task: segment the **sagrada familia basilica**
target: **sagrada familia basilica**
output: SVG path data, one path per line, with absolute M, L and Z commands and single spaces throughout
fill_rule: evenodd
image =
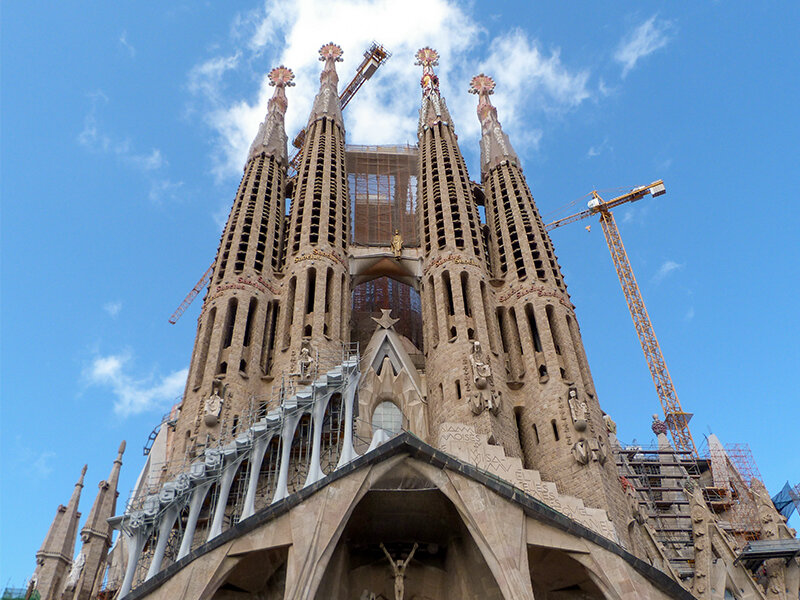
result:
M 435 70 L 438 52 L 425 47 L 415 55 L 422 72 L 417 146 L 346 146 L 336 66 L 342 49 L 331 42 L 322 47 L 320 84 L 296 161 L 290 161 L 284 119 L 294 75 L 282 65 L 268 73 L 275 92 L 250 149 L 220 243 L 198 325 L 184 396 L 154 435 L 133 495 L 124 505 L 116 500 L 124 442 L 81 530 L 78 508 L 83 474 L 66 506 L 60 506 L 39 553 L 27 596 L 45 600 L 140 599 L 242 600 L 249 599 L 413 600 L 454 599 L 798 599 L 800 544 L 757 479 L 748 480 L 715 437 L 709 438 L 709 457 L 701 458 L 671 445 L 666 422 L 653 417 L 658 447 L 625 447 L 617 440 L 615 422 L 601 407 L 565 281 L 521 164 L 490 100 L 496 83 L 483 73 L 471 79 L 481 128 L 480 183 L 471 181 Z

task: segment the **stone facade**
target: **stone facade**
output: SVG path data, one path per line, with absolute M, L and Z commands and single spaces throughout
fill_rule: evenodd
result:
M 122 513 L 112 517 L 122 449 L 83 531 L 84 551 L 72 562 L 81 479 L 67 509 L 62 507 L 37 558 L 38 588 L 45 598 L 95 598 L 104 567 L 110 565 L 106 597 L 214 599 L 335 599 L 534 598 L 541 600 L 649 598 L 789 598 L 799 576 L 796 559 L 785 567 L 768 561 L 762 586 L 736 559 L 737 551 L 698 491 L 691 498 L 691 543 L 677 557 L 697 569 L 678 572 L 648 520 L 649 503 L 617 470 L 625 466 L 612 421 L 600 408 L 575 314 L 552 246 L 517 157 L 490 101 L 495 82 L 483 74 L 472 79 L 481 127 L 481 185 L 471 182 L 435 71 L 439 54 L 425 47 L 415 55 L 422 69 L 418 148 L 403 148 L 404 187 L 416 152 L 417 203 L 396 213 L 416 216 L 417 239 L 408 248 L 397 228 L 380 243 L 357 243 L 349 231 L 372 232 L 371 224 L 351 224 L 350 206 L 367 206 L 391 186 L 391 174 L 351 191 L 336 67 L 342 49 L 331 42 L 320 49 L 321 80 L 293 174 L 289 167 L 284 120 L 293 73 L 282 65 L 269 73 L 275 92 L 252 145 L 215 260 L 210 286 L 201 312 L 184 397 L 162 425 L 131 500 Z M 403 287 L 404 314 L 418 310 L 421 332 L 392 318 L 391 304 L 378 316 L 350 319 L 355 289 L 378 278 Z M 787 539 L 791 534 L 757 489 L 763 538 Z M 674 487 L 683 475 L 663 436 L 662 464 Z M 109 559 L 106 521 L 121 533 Z M 361 149 L 357 163 L 380 157 L 381 150 Z M 676 511 L 659 518 L 690 518 Z M 485 206 L 486 223 L 481 223 L 478 206 Z M 361 348 L 350 339 L 369 340 Z

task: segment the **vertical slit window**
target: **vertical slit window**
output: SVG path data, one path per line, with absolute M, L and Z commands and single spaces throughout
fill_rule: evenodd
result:
M 448 313 L 450 316 L 454 316 L 455 312 L 453 294 L 450 277 L 448 272 L 444 272 L 442 275 L 442 279 L 445 290 L 445 297 L 447 304 Z
M 286 349 L 290 345 L 291 337 L 291 330 L 294 314 L 294 306 L 296 287 L 296 277 L 292 277 L 290 281 L 287 295 L 286 312 L 283 335 L 283 348 Z
M 253 323 L 256 315 L 258 302 L 256 298 L 251 298 L 249 303 L 244 336 L 243 346 L 248 347 L 251 341 Z
M 234 329 L 238 304 L 236 298 L 231 298 L 228 303 L 228 306 L 224 330 L 224 337 L 223 348 L 227 348 L 231 346 Z
M 460 276 L 461 288 L 464 306 L 465 314 L 468 318 L 472 316 L 471 304 L 469 295 L 468 274 L 465 272 L 461 272 Z
M 314 311 L 316 280 L 316 270 L 313 268 L 308 271 L 306 291 L 306 302 L 305 313 L 309 314 Z
M 215 306 L 210 311 L 206 321 L 200 347 L 200 351 L 197 362 L 195 366 L 195 375 L 194 388 L 199 387 L 202 383 L 206 365 L 207 358 L 217 310 Z
M 541 341 L 536 321 L 532 304 L 528 303 L 525 307 L 525 312 L 530 330 L 534 346 L 534 350 L 537 352 L 542 352 L 542 348 Z

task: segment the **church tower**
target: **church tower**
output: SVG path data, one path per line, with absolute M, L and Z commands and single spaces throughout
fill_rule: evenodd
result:
M 342 61 L 342 49 L 333 42 L 322 46 L 319 53 L 324 65 L 320 78 L 320 86 L 309 117 L 292 197 L 285 248 L 286 255 L 283 286 L 284 309 L 279 326 L 277 365 L 275 371 L 294 374 L 301 381 L 306 381 L 317 358 L 341 353 L 341 344 L 349 337 L 349 303 L 350 291 L 346 253 L 348 234 L 348 184 L 345 166 L 345 132 L 339 98 L 336 63 Z
M 580 497 L 589 505 L 608 510 L 613 519 L 623 512 L 624 501 L 608 439 L 608 435 L 587 362 L 576 317 L 552 245 L 523 174 L 520 162 L 498 120 L 497 111 L 490 101 L 496 83 L 482 73 L 471 80 L 470 92 L 478 95 L 478 115 L 481 125 L 481 171 L 486 200 L 486 217 L 497 288 L 497 316 L 503 351 L 507 357 L 507 375 L 526 467 L 538 470 L 545 479 L 556 482 L 561 492 Z
M 287 165 L 287 140 L 284 123 L 287 101 L 284 88 L 294 85 L 292 71 L 280 65 L 269 73 L 269 82 L 276 90 L 269 102 L 267 114 L 251 146 L 240 184 L 218 249 L 209 291 L 200 315 L 189 375 L 175 437 L 178 447 L 173 449 L 174 459 L 196 452 L 220 439 L 221 435 L 234 434 L 241 417 L 249 408 L 253 396 L 264 395 L 273 374 L 276 327 L 280 305 L 279 288 L 276 275 L 280 269 L 280 252 Z M 221 431 L 224 422 L 226 431 Z
M 59 505 L 56 515 L 41 548 L 36 555 L 36 569 L 33 576 L 35 589 L 39 592 L 42 600 L 58 600 L 64 588 L 74 553 L 76 537 L 81 514 L 78 510 L 80 498 L 87 466 L 85 464 L 67 506 Z
M 420 202 L 420 241 L 422 245 L 422 311 L 427 326 L 425 343 L 430 429 L 435 437 L 441 423 L 448 421 L 474 424 L 477 432 L 504 446 L 509 455 L 518 457 L 520 450 L 510 405 L 504 407 L 508 392 L 502 375 L 503 363 L 498 353 L 498 339 L 492 320 L 494 313 L 493 293 L 489 287 L 485 245 L 481 230 L 479 217 L 464 159 L 459 149 L 452 119 L 439 89 L 439 81 L 433 69 L 438 63 L 438 53 L 430 48 L 423 48 L 416 53 L 417 64 L 422 66 L 422 100 L 418 129 L 419 157 L 418 186 Z

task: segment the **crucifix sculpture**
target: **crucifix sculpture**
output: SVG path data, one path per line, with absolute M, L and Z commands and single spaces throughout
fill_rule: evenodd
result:
M 379 543 L 381 548 L 390 562 L 393 571 L 394 581 L 395 600 L 403 600 L 404 596 L 404 582 L 406 569 L 419 545 L 415 542 L 411 551 L 405 561 L 401 559 L 394 560 L 385 547 L 383 543 Z

